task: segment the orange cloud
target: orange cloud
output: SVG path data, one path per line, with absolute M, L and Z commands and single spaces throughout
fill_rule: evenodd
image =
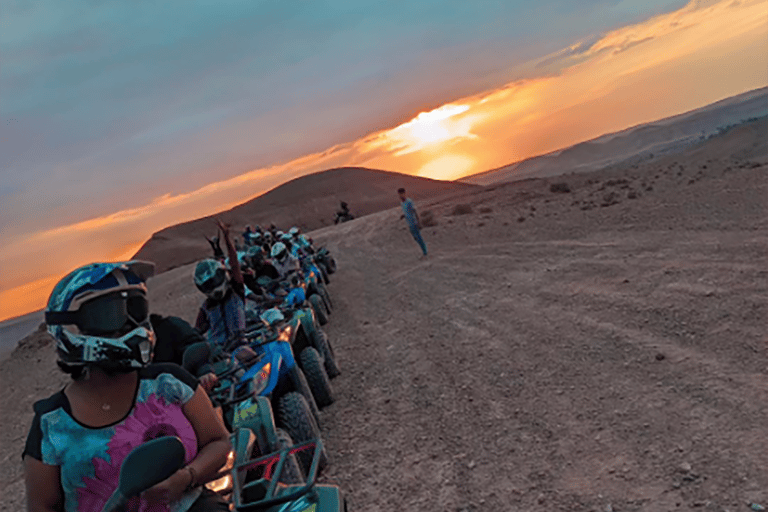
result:
M 60 275 L 48 276 L 8 290 L 0 290 L 0 321 L 22 315 L 32 311 L 40 309 L 44 306 L 53 287 L 67 272 L 65 272 Z

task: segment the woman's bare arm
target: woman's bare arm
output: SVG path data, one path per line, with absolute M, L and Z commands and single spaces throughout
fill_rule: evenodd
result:
M 210 480 L 225 463 L 230 450 L 229 435 L 220 418 L 215 412 L 207 395 L 202 386 L 198 385 L 194 395 L 183 407 L 183 411 L 195 431 L 198 443 L 198 454 L 192 462 L 174 473 L 170 477 L 144 492 L 142 497 L 151 503 L 167 503 L 178 500 L 189 486 L 194 475 L 195 484 L 203 484 Z
M 215 475 L 224 464 L 231 449 L 228 432 L 219 417 L 214 410 L 209 398 L 202 386 L 198 386 L 193 397 L 183 407 L 184 414 L 189 420 L 196 434 L 198 442 L 198 456 L 189 464 L 194 470 L 198 483 L 205 482 L 209 478 Z
M 60 481 L 60 467 L 46 464 L 28 455 L 24 457 L 24 466 L 27 501 L 27 508 L 28 512 L 59 512 L 63 510 L 63 494 Z

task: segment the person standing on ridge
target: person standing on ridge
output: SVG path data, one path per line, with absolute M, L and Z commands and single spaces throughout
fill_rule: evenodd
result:
M 421 225 L 419 217 L 412 200 L 406 197 L 406 192 L 404 188 L 399 188 L 398 192 L 401 202 L 401 206 L 403 210 L 403 216 L 406 220 L 408 224 L 410 232 L 415 240 L 419 245 L 425 258 L 427 255 L 427 250 L 426 245 L 420 233 Z

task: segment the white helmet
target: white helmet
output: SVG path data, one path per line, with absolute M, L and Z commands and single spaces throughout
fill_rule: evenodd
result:
M 288 253 L 287 248 L 285 244 L 281 242 L 276 242 L 273 246 L 271 250 L 271 257 L 281 262 L 286 258 Z

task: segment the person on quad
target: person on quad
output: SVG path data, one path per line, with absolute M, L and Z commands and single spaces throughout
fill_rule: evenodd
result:
M 336 211 L 335 224 L 342 222 L 350 221 L 354 219 L 354 216 L 350 211 L 347 203 L 341 200 L 340 204 L 341 210 L 337 212 Z
M 264 257 L 264 250 L 254 251 L 254 252 L 251 256 L 251 267 L 253 270 L 254 275 L 256 279 L 265 276 L 271 279 L 280 279 L 280 272 L 271 264 L 269 260 Z
M 293 226 L 289 231 L 294 243 L 302 250 L 308 253 L 314 252 L 311 243 L 307 237 L 303 234 L 301 232 L 300 228 Z
M 217 219 L 218 226 L 224 237 L 229 255 L 230 271 L 221 262 L 209 259 L 201 261 L 197 264 L 194 274 L 194 280 L 197 287 L 207 297 L 200 308 L 194 327 L 206 335 L 208 341 L 219 345 L 233 341 L 233 337 L 245 330 L 245 286 L 238 259 L 237 252 L 229 236 L 229 227 Z
M 216 414 L 207 395 L 194 377 L 177 365 L 150 363 L 155 343 L 155 335 L 150 322 L 145 280 L 155 272 L 153 264 L 140 261 L 112 263 L 94 263 L 74 270 L 57 283 L 49 298 L 45 313 L 48 330 L 55 340 L 57 366 L 72 377 L 62 390 L 34 404 L 34 416 L 22 454 L 26 486 L 27 509 L 31 511 L 53 511 L 102 510 L 117 487 L 121 464 L 132 449 L 154 438 L 170 435 L 177 436 L 185 447 L 184 466 L 165 480 L 128 501 L 127 510 L 228 511 L 226 502 L 218 495 L 199 486 L 216 474 L 226 460 L 231 447 L 228 433 Z
M 291 255 L 285 243 L 281 242 L 277 242 L 272 248 L 271 254 L 273 263 L 279 274 L 281 279 L 287 279 L 291 274 L 300 273 L 300 264 L 298 259 Z
M 300 253 L 298 245 L 294 243 L 293 237 L 288 233 L 284 233 L 280 240 L 286 247 L 290 255 L 299 259 Z
M 253 242 L 252 238 L 255 233 L 252 229 L 250 225 L 247 225 L 244 232 L 242 234 L 243 239 L 246 247 L 250 247 L 253 243 Z
M 164 316 L 150 313 L 150 320 L 156 339 L 153 354 L 153 363 L 172 363 L 182 366 L 184 353 L 188 347 L 197 343 L 205 342 L 205 339 L 200 332 L 183 319 L 175 316 Z M 198 379 L 202 387 L 209 393 L 218 383 L 216 375 L 210 372 L 203 372 Z
M 259 247 L 263 244 L 264 240 L 263 236 L 261 232 L 256 231 L 251 234 L 249 248 Z

